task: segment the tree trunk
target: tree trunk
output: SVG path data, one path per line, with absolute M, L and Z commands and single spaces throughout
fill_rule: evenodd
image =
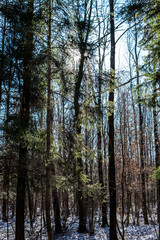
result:
M 92 2 L 92 0 L 90 2 L 90 6 L 88 6 L 88 1 L 85 1 L 84 5 L 83 6 L 83 13 L 81 8 L 80 7 L 80 1 L 76 1 L 76 14 L 78 13 L 78 15 L 76 15 L 77 20 L 78 41 L 79 49 L 80 54 L 81 54 L 79 67 L 77 75 L 75 84 L 74 99 L 74 112 L 75 110 L 74 118 L 75 138 L 74 140 L 75 148 L 77 148 L 79 156 L 74 160 L 77 162 L 78 169 L 76 173 L 77 175 L 77 181 L 78 185 L 77 194 L 78 202 L 79 220 L 79 224 L 78 231 L 81 233 L 86 232 L 86 216 L 85 199 L 83 195 L 83 183 L 82 179 L 83 169 L 83 165 L 81 149 L 81 143 L 77 143 L 76 141 L 76 137 L 81 135 L 80 105 L 79 100 L 80 102 L 80 90 L 83 77 L 83 70 L 85 58 L 85 52 L 87 49 L 88 38 L 89 36 L 91 24 Z M 83 24 L 85 27 L 80 28 L 82 21 L 81 16 L 83 19 Z
M 77 191 L 78 204 L 79 218 L 79 223 L 78 232 L 82 233 L 85 232 L 86 232 L 86 217 L 85 200 L 83 194 L 83 183 L 81 179 L 81 175 L 83 172 L 83 165 L 81 153 L 81 148 L 80 143 L 78 147 L 77 145 L 76 148 L 79 147 L 78 152 L 79 157 L 77 159 L 78 168 L 77 173 L 78 188 Z M 77 136 L 80 136 L 81 132 L 80 119 L 80 107 L 79 103 L 80 91 L 81 84 L 83 76 L 84 57 L 84 52 L 81 53 L 81 58 L 80 62 L 78 75 L 75 87 L 74 102 L 75 116 L 74 120 L 76 132 Z M 76 140 L 75 141 L 76 143 Z
M 9 183 L 10 161 L 10 157 L 6 156 L 4 162 L 4 166 L 3 181 L 3 191 L 5 192 L 5 196 L 3 196 L 2 216 L 3 220 L 7 222 L 8 220 L 8 210 L 9 192 Z M 12 60 L 10 60 L 10 66 L 9 77 L 8 90 L 5 91 L 7 91 L 6 108 L 7 108 L 6 115 L 6 128 L 8 131 L 8 121 L 9 117 L 10 103 L 10 93 L 12 77 Z M 8 149 L 8 132 L 6 132 L 5 139 L 5 146 L 6 152 Z
M 21 105 L 21 112 L 20 116 L 21 122 L 21 134 L 19 150 L 18 174 L 17 187 L 16 209 L 16 240 L 24 240 L 25 238 L 24 228 L 25 216 L 24 212 L 25 208 L 25 191 L 26 187 L 27 167 L 27 151 L 28 153 L 27 147 L 24 146 L 24 142 L 25 140 L 23 136 L 29 128 L 29 119 L 30 113 L 29 115 L 30 105 L 30 98 L 31 76 L 31 69 L 30 62 L 32 58 L 33 48 L 33 33 L 32 29 L 33 13 L 33 4 L 34 0 L 29 0 L 28 3 L 27 24 L 26 22 L 27 27 L 26 30 L 27 31 L 25 44 L 24 51 L 24 59 L 23 64 L 24 62 L 23 83 L 23 93 Z
M 106 193 L 104 184 L 103 173 L 103 167 L 102 160 L 103 162 L 102 155 L 102 133 L 101 135 L 102 127 L 101 129 L 102 125 L 101 123 L 102 119 L 101 104 L 101 75 L 100 73 L 99 80 L 99 94 L 98 98 L 97 121 L 97 139 L 98 161 L 98 166 L 99 182 L 101 185 L 103 194 L 102 205 L 102 227 L 105 227 L 107 224 L 107 220 L 106 211 L 107 213 L 106 201 L 105 196 L 106 198 Z
M 155 154 L 156 168 L 160 167 L 160 150 L 159 148 L 160 142 L 158 134 L 158 130 L 157 115 L 156 104 L 154 103 L 153 115 L 154 121 L 154 132 L 155 150 Z M 157 202 L 158 200 L 157 207 L 157 211 L 158 211 L 157 215 L 159 226 L 158 240 L 160 240 L 160 180 L 157 180 Z M 160 75 L 160 30 L 158 27 L 158 75 Z M 156 82 L 154 82 L 153 85 L 153 90 L 155 94 L 156 92 Z M 160 13 L 158 13 L 157 18 L 157 24 L 159 24 L 160 18 Z M 159 10 L 160 6 L 160 1 L 158 0 L 157 1 L 157 7 Z M 160 80 L 159 82 L 159 88 L 160 86 Z M 155 97 L 154 100 L 155 102 Z
M 29 212 L 30 224 L 31 230 L 33 230 L 33 201 L 32 190 L 30 188 L 30 184 L 28 176 L 27 175 L 27 179 L 26 182 L 27 180 L 27 185 L 28 199 Z
M 47 136 L 46 143 L 47 141 L 46 150 L 46 157 L 47 155 L 46 164 L 47 164 L 46 171 L 46 220 L 47 228 L 48 240 L 52 240 L 51 218 L 50 213 L 51 205 L 50 180 L 51 176 L 50 163 L 50 157 L 51 139 L 51 1 L 49 0 L 48 5 L 48 39 L 47 43 L 48 65 L 47 74 L 48 74 L 47 78 L 48 82 L 47 103 Z
M 110 0 L 110 24 L 111 44 L 111 48 L 110 73 L 110 84 L 109 89 L 110 87 L 109 98 L 109 103 L 113 106 L 109 106 L 111 107 L 110 112 L 108 119 L 109 131 L 109 183 L 110 203 L 110 240 L 118 240 L 117 236 L 116 225 L 117 220 L 116 217 L 116 211 L 117 207 L 116 200 L 116 188 L 115 169 L 115 162 L 114 147 L 114 94 L 115 74 L 115 40 L 114 21 L 114 5 L 113 0 Z
M 153 104 L 153 113 L 154 129 L 154 136 L 155 152 L 155 158 L 156 168 L 160 167 L 160 160 L 159 147 L 159 143 L 158 128 L 157 115 L 158 117 L 156 102 L 156 80 L 154 75 L 153 84 L 153 100 L 152 98 Z M 160 181 L 158 178 L 157 183 L 157 220 L 159 224 L 159 240 L 160 238 Z M 154 73 L 156 72 L 155 61 L 154 59 L 153 64 L 153 69 Z M 154 52 L 153 54 L 153 60 L 154 58 Z M 159 67 L 160 69 L 160 66 Z
M 99 67 L 98 86 L 98 95 L 97 114 L 97 151 L 98 163 L 98 167 L 99 183 L 101 184 L 102 190 L 102 197 L 103 195 L 102 204 L 102 227 L 105 227 L 107 224 L 107 213 L 106 194 L 106 188 L 104 182 L 103 164 L 102 147 L 102 123 L 103 119 L 102 108 L 102 104 L 101 100 L 102 96 L 102 72 L 105 56 L 105 50 L 106 44 L 105 42 L 103 48 L 104 46 L 103 52 L 101 57 L 101 34 L 100 21 L 98 15 L 98 10 L 96 5 L 97 16 L 98 24 L 98 30 L 99 32 L 98 37 L 99 45 L 98 49 L 99 61 Z
M 50 162 L 51 138 L 52 120 L 51 101 L 51 0 L 50 0 L 48 4 L 48 11 L 49 9 L 48 16 L 48 41 L 47 45 L 48 55 L 48 90 L 47 109 L 47 151 L 46 149 L 47 154 L 47 158 L 46 177 L 46 218 L 47 226 L 48 240 L 52 240 L 51 218 L 50 213 L 51 204 L 50 181 L 51 175 Z M 54 182 L 54 184 L 52 193 L 53 201 L 54 212 L 55 226 L 55 233 L 61 233 L 62 231 L 60 219 L 60 210 L 57 189 Z M 52 167 L 52 173 L 55 177 L 55 166 L 53 162 Z
M 53 199 L 54 216 L 55 222 L 55 232 L 56 234 L 60 234 L 62 231 L 61 223 L 60 218 L 60 211 L 59 200 L 57 190 L 57 189 L 54 185 L 52 193 Z
M 135 60 L 136 66 L 137 84 L 137 91 L 139 115 L 139 135 L 140 153 L 140 157 L 141 171 L 141 175 L 142 193 L 142 208 L 144 220 L 145 225 L 146 224 L 150 223 L 148 221 L 147 211 L 146 202 L 146 190 L 145 179 L 144 166 L 145 168 L 144 159 L 143 147 L 144 143 L 143 128 L 143 124 L 142 107 L 140 102 L 140 98 L 139 83 L 140 85 L 139 78 L 139 64 L 138 60 L 137 45 L 137 29 L 135 24 Z M 135 21 L 136 23 L 136 20 Z
M 6 17 L 4 13 L 4 23 L 2 33 L 2 46 L 1 55 L 0 70 L 0 108 L 1 108 L 2 92 L 2 85 L 4 78 L 3 80 L 4 76 L 4 49 L 5 41 L 6 25 Z M 7 5 L 7 0 L 6 2 L 6 7 Z
M 120 116 L 120 134 L 121 138 L 122 156 L 122 168 L 121 183 L 122 199 L 121 198 L 122 214 L 121 220 L 122 230 L 122 240 L 124 240 L 124 222 L 125 206 L 125 192 L 126 176 L 126 162 L 125 157 L 127 153 L 126 148 L 127 141 L 126 138 L 126 111 L 125 100 L 125 95 L 124 93 L 122 98 L 123 100 L 123 124 L 122 121 L 122 116 Z M 124 138 L 123 136 L 124 134 Z

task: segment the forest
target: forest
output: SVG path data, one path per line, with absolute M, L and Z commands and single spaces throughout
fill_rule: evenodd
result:
M 160 0 L 0 0 L 0 240 L 74 240 L 78 239 L 85 240 L 116 240 L 120 239 L 125 240 L 160 240 Z

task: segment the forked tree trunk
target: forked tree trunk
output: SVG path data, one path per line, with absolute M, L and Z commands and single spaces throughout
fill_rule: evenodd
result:
M 90 31 L 91 20 L 92 6 L 92 0 L 91 0 L 89 8 L 89 14 L 87 11 L 88 5 L 88 1 L 85 1 L 84 8 L 84 24 L 85 28 L 81 29 L 78 25 L 79 45 L 79 50 L 81 55 L 79 67 L 77 75 L 75 84 L 74 99 L 74 109 L 75 113 L 74 120 L 74 124 L 76 136 L 80 136 L 81 134 L 80 103 L 80 93 L 81 85 L 83 78 L 83 72 L 85 57 L 85 53 L 87 46 L 88 39 Z M 75 138 L 76 147 L 78 151 L 78 155 L 79 155 L 75 161 L 77 161 L 78 169 L 76 173 L 77 175 L 77 180 L 78 186 L 77 193 L 78 203 L 79 219 L 79 223 L 78 232 L 83 233 L 87 231 L 86 226 L 86 212 L 85 199 L 83 195 L 83 183 L 82 179 L 83 169 L 83 165 L 81 149 L 81 143 L 76 144 L 76 140 Z M 80 3 L 81 2 L 77 1 L 77 11 L 80 14 Z M 79 14 L 78 17 L 78 24 L 81 25 L 81 20 Z

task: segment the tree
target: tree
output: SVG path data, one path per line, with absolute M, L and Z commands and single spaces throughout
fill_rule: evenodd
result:
M 104 198 L 102 202 L 102 225 L 103 227 L 107 224 L 107 220 L 106 211 L 107 213 L 106 206 L 106 201 L 105 197 L 106 193 L 104 183 L 102 165 L 103 160 L 102 153 L 102 132 L 101 134 L 102 128 L 101 124 L 102 120 L 102 114 L 101 97 L 101 93 L 102 81 L 102 77 L 101 68 L 99 74 L 98 79 L 99 79 L 98 83 L 99 85 L 98 94 L 98 98 L 97 115 L 97 138 L 98 160 L 98 165 L 99 181 L 102 187 L 103 191 Z
M 139 137 L 140 141 L 139 146 L 140 144 L 140 153 L 141 173 L 142 195 L 142 205 L 144 220 L 145 224 L 148 224 L 147 208 L 146 203 L 146 192 L 145 175 L 144 171 L 145 165 L 144 142 L 143 120 L 142 107 L 144 104 L 144 100 L 146 101 L 150 100 L 145 97 L 144 98 L 143 100 L 141 96 L 140 95 L 140 90 L 141 88 L 145 88 L 145 85 L 150 85 L 149 81 L 146 80 L 145 83 L 141 83 L 140 80 L 140 72 L 139 55 L 137 51 L 138 43 L 138 33 L 140 32 L 142 33 L 141 46 L 142 48 L 142 46 L 147 49 L 147 45 L 149 45 L 149 52 L 151 48 L 152 49 L 156 50 L 158 53 L 158 42 L 154 40 L 154 35 L 152 30 L 153 22 L 156 22 L 152 19 L 155 19 L 158 13 L 159 7 L 155 1 L 150 0 L 148 1 L 130 1 L 126 7 L 125 5 L 125 12 L 127 8 L 127 14 L 125 14 L 122 9 L 122 11 L 125 16 L 129 21 L 134 23 L 135 31 L 135 60 L 137 80 L 137 94 L 139 113 L 139 123 L 140 133 Z M 152 74 L 147 70 L 150 69 L 150 63 L 151 63 L 148 57 L 145 59 L 147 59 L 146 63 L 148 63 L 143 66 L 144 71 L 144 75 L 146 75 L 149 80 L 148 75 Z M 158 26 L 160 25 L 156 24 L 154 30 L 158 31 L 156 30 L 160 27 Z M 140 20 L 142 20 L 142 24 L 140 24 Z M 145 30 L 143 31 L 145 32 L 141 32 L 141 29 Z M 147 66 L 149 65 L 149 68 L 144 67 Z M 154 81 L 154 78 L 151 79 Z M 154 41 L 154 45 L 153 47 L 153 43 Z M 149 43 L 152 42 L 152 44 Z
M 4 78 L 3 80 L 4 76 L 4 50 L 5 42 L 6 26 L 6 15 L 4 11 L 4 18 L 2 30 L 2 37 L 1 50 L 0 54 L 1 58 L 0 67 L 0 106 L 1 108 L 2 93 L 2 85 Z M 7 0 L 5 3 L 5 7 L 7 7 Z
M 23 64 L 24 68 L 23 73 L 23 93 L 21 105 L 21 111 L 20 115 L 21 125 L 21 135 L 19 149 L 18 175 L 17 183 L 17 187 L 16 210 L 16 240 L 23 240 L 25 239 L 24 230 L 25 218 L 24 214 L 25 208 L 25 192 L 27 173 L 27 152 L 28 154 L 27 146 L 25 146 L 25 134 L 29 129 L 30 107 L 30 99 L 31 93 L 30 93 L 32 74 L 32 70 L 30 62 L 32 58 L 33 52 L 33 24 L 34 4 L 34 0 L 28 0 L 27 4 L 24 4 L 25 9 L 26 7 L 25 22 L 22 21 L 22 24 L 25 29 L 24 36 L 23 57 Z
M 142 201 L 142 189 L 144 190 L 146 201 L 145 206 L 148 217 L 152 217 L 152 211 L 156 204 L 156 184 L 149 178 L 156 164 L 159 170 L 159 45 L 159 18 L 157 12 L 159 1 L 147 0 L 126 1 L 125 15 L 130 24 L 126 30 L 127 23 L 123 25 L 125 29 L 121 37 L 125 37 L 126 32 L 130 34 L 127 40 L 130 44 L 126 53 L 127 61 L 120 57 L 121 62 L 116 66 L 115 44 L 118 49 L 120 36 L 115 42 L 115 36 L 119 36 L 119 31 L 115 32 L 117 28 L 123 24 L 116 12 L 114 0 L 107 1 L 103 0 L 49 1 L 19 0 L 13 1 L 5 0 L 0 5 L 1 34 L 0 39 L 1 55 L 0 64 L 3 81 L 2 86 L 2 98 L 1 105 L 2 113 L 0 121 L 0 180 L 0 188 L 3 192 L 0 196 L 1 207 L 3 211 L 3 220 L 9 220 L 14 216 L 15 204 L 17 204 L 16 215 L 16 240 L 25 239 L 25 231 L 32 239 L 43 238 L 44 229 L 50 240 L 54 237 L 53 229 L 57 235 L 63 231 L 67 231 L 71 218 L 76 227 L 77 215 L 79 221 L 78 232 L 86 232 L 89 225 L 89 234 L 93 236 L 95 226 L 99 225 L 104 226 L 109 225 L 107 210 L 110 214 L 110 239 L 118 239 L 117 228 L 121 237 L 125 239 L 125 226 L 133 222 L 139 224 Z M 10 238 L 9 221 L 8 226 L 7 238 Z M 25 229 L 25 222 L 27 227 L 30 220 L 30 229 Z M 110 205 L 107 205 L 107 196 L 109 195 Z M 147 51 L 144 58 L 143 53 L 142 48 Z M 40 223 L 39 233 L 36 223 Z M 142 179 L 146 188 L 142 188 Z M 124 65 L 123 71 L 118 70 Z M 108 59 L 110 53 L 110 68 Z M 122 231 L 119 229 L 120 221 Z
M 76 17 L 77 23 L 76 21 L 78 33 L 78 41 L 80 56 L 80 61 L 77 75 L 75 83 L 74 98 L 74 109 L 75 113 L 74 118 L 74 122 L 75 132 L 77 137 L 80 137 L 81 133 L 80 106 L 80 93 L 81 85 L 83 78 L 84 71 L 85 53 L 87 53 L 88 41 L 90 31 L 91 27 L 91 15 L 92 13 L 93 1 L 91 0 L 89 4 L 89 2 L 85 0 L 84 9 L 81 1 L 77 1 L 76 4 L 76 9 L 77 13 Z M 83 184 L 82 179 L 83 169 L 83 165 L 81 149 L 78 149 L 78 155 L 77 160 L 78 168 L 77 172 L 78 190 L 78 194 L 77 192 L 78 198 L 79 220 L 79 226 L 78 231 L 81 232 L 86 232 L 86 216 L 85 203 L 83 193 Z M 81 148 L 80 144 L 77 148 Z M 89 8 L 89 13 L 87 14 L 88 10 Z
M 52 10 L 51 1 L 49 1 L 48 4 L 48 33 L 47 52 L 48 56 L 47 69 L 48 74 L 47 78 L 48 82 L 47 105 L 47 144 L 46 154 L 47 158 L 46 164 L 47 162 L 46 171 L 46 215 L 47 225 L 48 239 L 51 240 L 52 238 L 51 220 L 50 215 L 50 211 L 51 205 L 50 201 L 51 199 L 50 188 L 51 168 L 50 164 L 51 158 L 51 144 L 52 116 L 51 96 L 51 16 Z M 55 233 L 57 234 L 62 232 L 61 224 L 60 219 L 60 211 L 58 197 L 56 185 L 56 183 L 54 183 L 52 194 L 53 196 L 53 205 L 54 209 L 55 225 Z M 52 167 L 52 171 L 55 177 L 55 166 L 53 162 Z
M 115 36 L 114 15 L 114 4 L 113 0 L 110 0 L 110 26 L 111 42 L 111 46 L 110 67 L 110 75 L 109 94 L 109 98 L 110 110 L 108 118 L 109 132 L 109 182 L 110 203 L 110 240 L 118 240 L 117 236 L 116 225 L 117 221 L 116 216 L 116 189 L 115 168 L 115 164 L 114 137 L 114 97 L 115 77 Z
M 51 174 L 50 167 L 50 163 L 51 155 L 50 157 L 51 145 L 51 120 L 52 122 L 51 115 L 51 1 L 49 1 L 48 4 L 48 32 L 47 51 L 48 57 L 47 70 L 48 74 L 47 81 L 48 79 L 47 100 L 47 136 L 46 143 L 47 141 L 46 150 L 46 158 L 47 156 L 46 165 L 47 163 L 46 172 L 46 219 L 47 225 L 48 239 L 51 240 L 52 238 L 51 220 L 50 213 L 51 204 L 50 202 L 51 198 L 50 189 L 50 182 Z
M 102 26 L 101 21 L 103 22 L 104 26 L 103 28 L 105 28 L 105 21 L 104 16 L 99 17 L 99 14 L 98 5 L 96 1 L 96 9 L 98 25 L 98 71 L 99 71 L 98 76 L 98 100 L 96 104 L 97 104 L 97 146 L 98 154 L 97 152 L 98 160 L 98 168 L 99 182 L 101 185 L 103 194 L 102 207 L 102 225 L 104 228 L 107 224 L 107 215 L 106 196 L 106 191 L 104 181 L 103 163 L 102 148 L 102 121 L 103 117 L 102 104 L 102 95 L 103 75 L 103 68 L 105 59 L 106 47 L 107 42 L 107 38 L 106 36 L 102 36 L 101 38 L 101 30 L 102 32 L 101 24 Z M 103 29 L 103 34 L 107 34 L 108 29 Z M 104 42 L 102 46 L 101 39 L 102 38 L 104 38 Z M 100 19 L 103 18 L 102 20 Z
M 142 207 L 144 219 L 145 224 L 148 224 L 147 208 L 146 203 L 146 193 L 145 176 L 144 170 L 145 164 L 144 153 L 143 149 L 144 145 L 143 122 L 142 110 L 142 106 L 140 96 L 139 86 L 140 84 L 140 79 L 139 74 L 140 76 L 139 69 L 139 65 L 137 49 L 137 40 L 138 42 L 137 36 L 136 19 L 135 22 L 135 62 L 136 66 L 137 84 L 137 96 L 138 100 L 139 116 L 139 127 L 140 133 L 139 137 L 140 153 L 141 172 L 141 176 L 142 190 Z

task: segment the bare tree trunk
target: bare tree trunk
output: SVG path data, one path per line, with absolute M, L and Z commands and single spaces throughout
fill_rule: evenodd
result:
M 4 48 L 5 42 L 6 26 L 6 17 L 4 13 L 4 23 L 2 33 L 2 46 L 1 55 L 0 70 L 0 108 L 1 108 L 2 92 L 2 86 L 4 75 Z M 7 6 L 7 0 L 6 2 L 6 8 Z
M 139 78 L 139 64 L 138 60 L 137 45 L 137 29 L 135 24 L 135 58 L 137 79 L 137 91 L 139 114 L 139 135 L 140 153 L 140 157 L 141 171 L 141 175 L 142 193 L 142 208 L 144 220 L 145 225 L 146 224 L 150 223 L 148 221 L 147 211 L 146 202 L 146 190 L 145 177 L 144 168 L 145 166 L 144 161 L 143 144 L 144 146 L 143 128 L 143 124 L 142 107 L 140 102 L 140 98 L 139 83 L 140 85 Z
M 137 125 L 136 112 L 133 96 L 133 90 L 132 81 L 131 83 L 131 95 L 132 103 L 134 124 L 134 131 L 135 137 L 136 149 L 137 163 L 138 167 L 140 164 L 139 157 L 140 159 L 139 154 L 140 156 L 139 152 L 139 149 L 138 138 Z M 135 212 L 135 216 L 133 220 L 133 224 L 135 224 L 135 219 L 137 219 L 137 225 L 139 225 L 139 201 L 137 200 L 138 190 L 134 192 L 134 196 Z M 130 74 L 130 78 L 134 77 L 132 75 L 131 55 L 130 53 L 129 58 L 129 62 Z M 130 42 L 129 45 L 129 52 L 131 51 L 130 46 Z
M 55 232 L 56 234 L 60 234 L 62 231 L 61 223 L 60 214 L 59 198 L 58 197 L 57 189 L 54 185 L 53 187 L 52 195 L 53 197 L 53 202 L 54 212 L 55 228 Z
M 103 66 L 105 58 L 106 42 L 105 40 L 103 46 L 101 44 L 101 34 L 102 28 L 101 30 L 101 25 L 99 17 L 99 13 L 97 3 L 96 1 L 96 9 L 98 25 L 98 41 L 99 47 L 98 45 L 98 50 L 99 60 L 98 58 L 99 63 L 99 67 L 98 86 L 98 94 L 97 113 L 97 149 L 98 167 L 99 183 L 101 184 L 102 190 L 102 198 L 103 196 L 102 203 L 102 227 L 105 227 L 107 224 L 107 214 L 106 195 L 106 187 L 104 183 L 103 163 L 102 148 L 102 122 L 103 118 L 102 109 L 102 104 L 101 100 L 102 96 L 102 74 Z M 103 50 L 102 55 L 101 53 L 103 47 Z
M 77 162 L 78 166 L 77 175 L 78 186 L 77 193 L 78 202 L 79 218 L 79 225 L 78 232 L 86 232 L 86 217 L 85 200 L 83 194 L 83 184 L 81 179 L 81 175 L 83 172 L 83 165 L 81 153 L 81 146 L 78 146 L 78 155 L 81 156 L 77 158 Z M 75 123 L 76 132 L 77 136 L 80 136 L 81 132 L 80 119 L 80 113 L 79 115 L 80 107 L 79 102 L 80 88 L 83 76 L 84 55 L 84 51 L 81 55 L 80 65 L 79 68 L 78 77 L 76 82 L 74 99 L 75 117 L 74 121 Z
M 110 24 L 111 44 L 111 52 L 110 69 L 111 67 L 110 74 L 110 84 L 109 101 L 113 106 L 109 106 L 111 107 L 110 112 L 108 119 L 109 129 L 109 183 L 110 203 L 110 240 L 118 240 L 117 236 L 116 225 L 117 220 L 116 215 L 117 204 L 116 203 L 116 188 L 115 169 L 115 163 L 114 138 L 114 94 L 115 74 L 115 39 L 114 20 L 114 4 L 113 0 L 110 0 Z
M 10 160 L 8 156 L 6 155 L 4 162 L 3 182 L 3 191 L 6 193 L 3 196 L 2 216 L 3 220 L 3 221 L 8 222 L 8 210 L 9 192 L 9 183 L 10 167 Z M 12 65 L 12 61 L 10 61 L 10 68 L 9 81 L 7 93 L 7 97 L 6 104 L 7 108 L 6 117 L 6 128 L 8 128 L 9 111 L 10 97 L 11 77 Z M 8 144 L 8 133 L 6 133 L 5 138 L 5 146 L 7 152 Z
M 122 240 L 124 240 L 124 219 L 125 203 L 125 191 L 126 175 L 126 163 L 125 159 L 126 153 L 126 142 L 127 144 L 126 137 L 126 112 L 125 99 L 124 101 L 125 96 L 124 93 L 122 98 L 123 104 L 123 124 L 122 121 L 122 116 L 120 116 L 120 134 L 121 138 L 122 154 L 122 170 L 121 183 L 122 199 L 121 198 L 122 204 L 122 215 L 121 219 L 122 231 Z M 123 125 L 123 130 L 122 128 Z M 123 136 L 124 134 L 124 138 Z
M 52 188 L 53 188 L 52 192 L 53 202 L 54 215 L 55 227 L 55 232 L 56 234 L 60 234 L 62 231 L 61 223 L 60 218 L 60 207 L 58 194 L 56 185 L 54 184 Z M 52 173 L 54 177 L 55 175 L 55 164 L 53 164 L 52 167 Z M 58 108 L 58 114 L 59 124 L 61 124 L 61 121 L 59 111 L 59 105 Z M 61 144 L 59 147 L 59 154 L 61 154 Z M 58 137 L 60 142 L 61 134 L 59 131 L 59 135 Z M 50 131 L 53 132 L 53 130 Z
M 31 230 L 33 230 L 33 197 L 31 192 L 29 180 L 28 175 L 27 178 L 27 184 L 26 182 L 27 185 L 28 199 L 29 212 L 30 224 Z
M 50 214 L 51 204 L 51 190 L 50 181 L 51 175 L 50 162 L 51 138 L 52 121 L 51 100 L 51 0 L 48 3 L 48 30 L 48 41 L 47 45 L 48 55 L 48 90 L 47 109 L 47 148 L 46 150 L 47 154 L 47 158 L 46 177 L 46 220 L 47 226 L 48 240 L 52 240 L 51 218 Z M 57 189 L 54 182 L 53 191 L 52 189 L 53 205 L 54 209 L 55 229 L 55 233 L 61 233 L 62 231 L 60 219 L 60 212 L 59 201 L 57 191 Z M 53 162 L 52 167 L 52 173 L 55 177 L 55 166 Z
M 97 123 L 97 140 L 98 158 L 98 166 L 99 182 L 101 185 L 103 193 L 102 212 L 102 227 L 105 227 L 107 224 L 107 218 L 106 214 L 107 210 L 106 205 L 106 201 L 105 196 L 106 198 L 106 193 L 104 184 L 103 173 L 103 168 L 102 163 L 103 159 L 102 158 L 102 133 L 101 135 L 102 127 L 101 129 L 102 125 L 101 123 L 102 119 L 101 104 L 101 76 L 99 76 L 99 90 L 98 103 L 98 107 L 97 112 L 98 110 Z
M 62 145 L 63 149 L 62 151 L 64 164 L 66 165 L 67 163 L 66 156 L 65 147 L 66 149 L 65 140 L 65 103 L 64 92 L 64 88 L 63 88 L 62 105 L 62 111 L 63 115 L 62 118 L 62 142 L 63 140 Z M 66 190 L 63 190 L 63 195 L 64 207 L 63 212 L 64 210 L 64 226 L 66 229 L 66 222 L 68 217 L 70 213 L 69 206 L 69 201 L 68 190 L 64 189 Z M 64 176 L 67 174 L 66 169 L 65 168 L 63 172 Z
M 155 148 L 155 155 L 156 167 L 160 167 L 160 152 L 159 145 L 160 147 L 160 142 L 158 134 L 158 130 L 157 115 L 157 111 L 155 110 L 155 112 L 153 109 L 154 125 L 154 132 Z M 158 240 L 160 240 L 160 180 L 158 180 L 157 183 L 157 188 L 158 208 L 157 207 L 158 213 L 158 219 L 159 227 Z M 160 75 L 160 30 L 158 27 L 158 75 Z M 160 14 L 159 12 L 157 18 L 157 22 L 159 25 Z M 157 8 L 160 8 L 160 1 L 158 0 L 157 1 Z M 155 88 L 154 83 L 153 85 L 154 89 L 154 93 L 156 91 Z M 160 80 L 159 82 L 159 88 L 160 86 Z M 156 107 L 155 105 L 155 109 L 156 109 Z
M 26 39 L 24 50 L 24 64 L 23 85 L 23 93 L 21 107 L 21 113 L 20 117 L 21 121 L 21 131 L 22 137 L 25 133 L 29 128 L 29 120 L 30 112 L 29 114 L 30 106 L 30 98 L 31 76 L 31 69 L 30 62 L 32 58 L 33 48 L 33 33 L 32 26 L 33 16 L 34 0 L 28 0 L 27 24 L 26 32 L 27 30 Z M 23 136 L 20 140 L 19 153 L 18 172 L 17 189 L 16 210 L 16 240 L 24 240 L 25 238 L 24 228 L 25 218 L 25 213 L 24 215 L 25 207 L 25 192 L 26 188 L 27 168 L 27 151 L 28 153 L 27 147 L 24 147 L 24 141 Z
M 47 68 L 48 73 L 47 80 L 48 80 L 47 105 L 47 138 L 46 153 L 47 157 L 46 164 L 47 164 L 46 169 L 46 220 L 47 228 L 48 240 L 52 240 L 52 236 L 51 219 L 50 213 L 51 205 L 51 191 L 50 180 L 51 176 L 50 163 L 50 157 L 51 139 L 51 120 L 52 122 L 51 115 L 51 0 L 49 0 L 48 5 L 48 40 L 47 45 L 48 63 L 48 70 Z

